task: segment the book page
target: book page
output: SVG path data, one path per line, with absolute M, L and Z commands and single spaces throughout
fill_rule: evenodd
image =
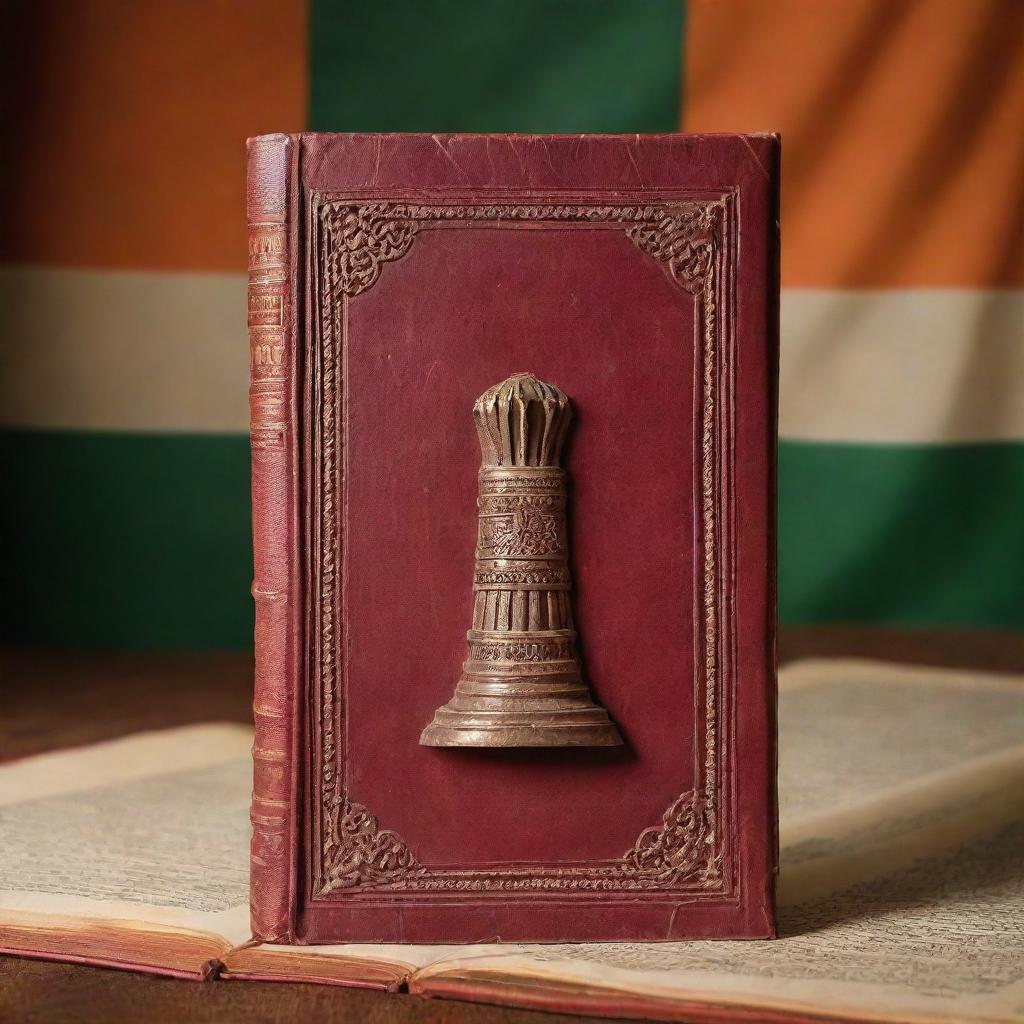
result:
M 858 662 L 808 661 L 781 673 L 779 702 L 780 895 L 783 902 L 831 891 L 837 874 L 850 881 L 888 872 L 920 855 L 961 842 L 967 834 L 984 830 L 990 820 L 1000 821 L 1016 813 L 1017 782 L 1024 786 L 1024 679 Z
M 783 668 L 779 675 L 779 789 L 780 821 L 787 824 L 821 813 L 856 806 L 928 775 L 960 769 L 972 759 L 1024 743 L 1024 679 L 979 673 L 910 667 L 852 660 L 809 660 Z
M 202 725 L 142 734 L 85 748 L 41 755 L 0 768 L 0 922 L 29 924 L 38 916 L 141 923 L 215 933 L 234 945 L 248 939 L 248 859 L 252 729 L 239 725 Z
M 795 686 L 783 679 L 780 707 L 782 804 L 789 810 L 783 818 L 778 942 L 695 942 L 463 947 L 414 976 L 413 990 L 550 1006 L 568 992 L 606 993 L 606 1004 L 633 1009 L 690 1002 L 843 1014 L 859 1019 L 1024 1020 L 1024 745 L 1024 681 L 920 670 L 893 670 L 867 664 L 819 662 L 797 667 Z
M 1019 802 L 1014 820 L 988 821 L 996 827 L 934 855 L 923 854 L 895 872 L 852 884 L 837 876 L 834 891 L 780 907 L 781 938 L 774 942 L 728 942 L 583 944 L 465 950 L 419 974 L 416 987 L 430 991 L 431 972 L 477 980 L 519 978 L 556 985 L 593 986 L 671 1000 L 689 1000 L 815 1012 L 823 1009 L 852 1016 L 944 1021 L 1024 1019 L 1024 828 Z
M 359 962 L 401 966 L 416 991 L 545 1006 L 545 993 L 605 993 L 591 1008 L 667 1005 L 699 1003 L 831 1012 L 861 1019 L 1016 1020 L 1024 1015 L 1024 806 L 1024 680 L 846 662 L 814 662 L 783 672 L 780 700 L 782 837 L 779 941 L 492 946 L 341 945 L 303 948 L 300 975 L 318 977 L 317 960 L 345 959 L 347 979 L 363 984 Z M 251 730 L 235 726 L 201 726 L 147 734 L 0 767 L 0 922 L 39 915 L 76 916 L 214 932 L 239 945 L 248 938 L 247 883 Z M 278 959 L 291 956 L 295 947 L 256 947 L 252 973 L 260 974 L 259 949 Z
M 477 981 L 477 992 L 485 992 L 488 979 L 508 987 L 512 976 L 537 985 L 587 987 L 669 1001 L 695 1001 L 740 1007 L 768 1007 L 806 1013 L 827 1011 L 860 1019 L 940 1021 L 1012 1021 L 1024 1019 L 1024 990 L 1021 875 L 1020 851 L 1024 845 L 1024 833 L 1018 825 L 967 845 L 950 857 L 927 858 L 889 878 L 783 911 L 783 938 L 775 942 L 739 944 L 715 942 L 557 946 L 538 947 L 500 956 L 467 956 L 458 963 L 429 968 L 417 977 L 416 991 L 431 991 L 431 974 Z

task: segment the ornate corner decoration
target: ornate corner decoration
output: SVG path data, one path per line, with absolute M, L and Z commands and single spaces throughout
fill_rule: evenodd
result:
M 335 291 L 351 298 L 372 286 L 380 276 L 382 264 L 399 259 L 409 251 L 418 228 L 416 220 L 403 215 L 404 207 L 386 203 L 329 208 L 327 224 L 330 236 L 329 275 Z
M 388 885 L 399 879 L 423 873 L 423 869 L 402 839 L 392 832 L 380 829 L 376 818 L 367 808 L 348 799 L 346 795 L 339 792 L 334 795 L 328 820 L 330 828 L 324 839 L 323 851 L 328 870 L 324 880 L 326 891 L 353 887 Z
M 684 889 L 699 897 L 723 893 L 722 805 L 719 796 L 718 648 L 719 640 L 716 462 L 717 366 L 720 319 L 717 300 L 728 198 L 623 205 L 487 204 L 431 205 L 400 202 L 353 202 L 315 196 L 313 256 L 320 313 L 320 448 L 316 500 L 319 507 L 317 597 L 321 641 L 317 661 L 319 747 L 316 752 L 319 786 L 314 817 L 313 895 L 321 900 L 341 891 L 659 891 Z M 450 224 L 506 226 L 539 221 L 622 230 L 640 251 L 660 262 L 674 281 L 695 297 L 699 313 L 701 370 L 701 621 L 703 636 L 703 757 L 698 759 L 698 787 L 679 795 L 663 814 L 661 822 L 642 831 L 631 848 L 615 861 L 553 868 L 433 869 L 420 863 L 398 834 L 382 828 L 369 809 L 351 800 L 338 766 L 339 674 L 336 625 L 338 567 L 341 563 L 337 511 L 341 463 L 335 436 L 340 412 L 341 351 L 345 303 L 377 282 L 385 264 L 407 255 L 418 232 Z
M 718 205 L 703 204 L 692 208 L 672 208 L 658 211 L 657 216 L 627 230 L 627 234 L 639 249 L 665 264 L 673 278 L 694 294 L 698 294 L 711 275 L 714 252 L 714 232 L 721 209 Z

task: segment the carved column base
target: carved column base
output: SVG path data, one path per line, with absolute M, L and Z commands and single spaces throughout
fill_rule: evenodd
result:
M 568 630 L 501 632 L 470 630 L 468 636 L 470 655 L 451 701 L 436 711 L 433 722 L 422 732 L 420 743 L 428 746 L 492 747 L 613 746 L 622 744 L 621 736 L 605 710 L 594 703 L 582 679 L 573 651 L 574 631 Z

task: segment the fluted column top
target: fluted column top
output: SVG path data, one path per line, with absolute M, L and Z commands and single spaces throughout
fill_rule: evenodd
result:
M 567 395 L 554 385 L 543 381 L 529 373 L 518 373 L 491 387 L 478 398 L 473 407 L 473 413 L 479 435 L 484 467 L 558 467 L 562 449 L 572 415 L 572 405 Z

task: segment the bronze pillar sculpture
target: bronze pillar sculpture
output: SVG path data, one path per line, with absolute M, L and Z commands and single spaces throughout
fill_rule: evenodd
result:
M 468 656 L 451 702 L 438 709 L 420 739 L 422 745 L 485 747 L 550 746 L 609 746 L 623 743 L 605 710 L 594 703 L 582 678 L 576 649 L 570 598 L 571 584 L 567 550 L 565 473 L 558 463 L 573 411 L 568 398 L 560 389 L 529 374 L 517 374 L 487 390 L 475 403 L 473 411 L 482 451 L 479 485 L 473 624 L 467 635 Z

